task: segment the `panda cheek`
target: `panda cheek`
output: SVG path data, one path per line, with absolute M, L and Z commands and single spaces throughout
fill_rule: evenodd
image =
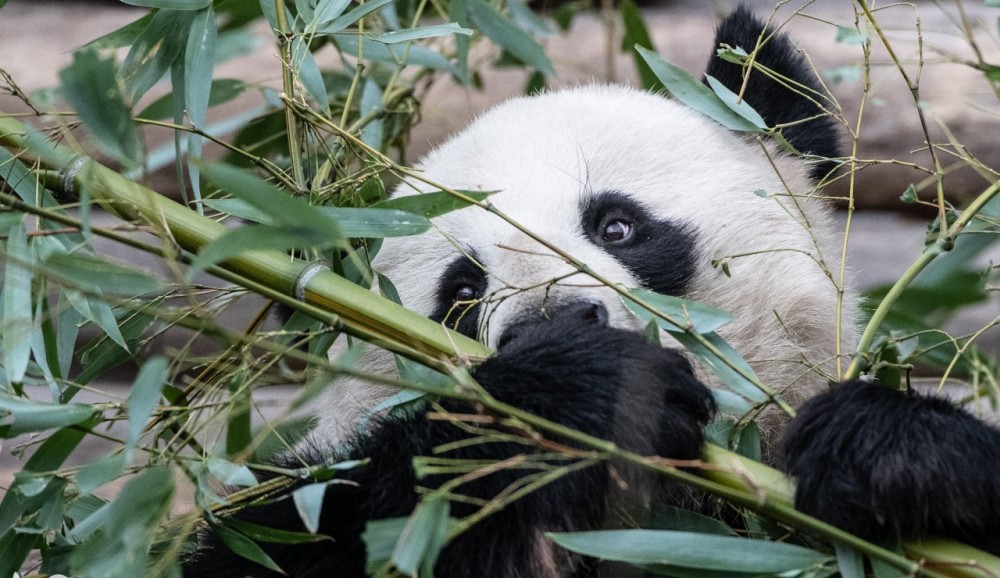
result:
M 651 220 L 642 224 L 641 236 L 633 245 L 626 247 L 607 247 L 606 250 L 636 278 L 644 288 L 663 294 L 680 296 L 688 293 L 695 270 L 698 253 L 698 239 L 694 229 L 680 222 L 669 220 Z

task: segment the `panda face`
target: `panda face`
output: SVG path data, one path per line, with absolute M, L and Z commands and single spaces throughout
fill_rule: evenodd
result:
M 834 294 L 808 255 L 817 253 L 810 228 L 827 228 L 826 210 L 804 196 L 813 189 L 805 166 L 764 144 L 728 131 L 703 116 L 665 98 L 622 87 L 583 87 L 508 102 L 480 117 L 472 126 L 430 154 L 420 167 L 430 182 L 461 190 L 495 191 L 488 201 L 523 228 L 570 255 L 611 283 L 697 299 L 752 318 L 750 326 L 790 306 L 797 294 L 812 302 L 817 294 Z M 436 229 L 417 237 L 387 240 L 372 266 L 394 281 L 405 305 L 496 348 L 506 327 L 568 301 L 598 302 L 606 309 L 612 326 L 641 330 L 624 308 L 617 293 L 580 271 L 525 232 L 482 209 L 468 208 L 436 219 Z M 732 279 L 711 265 L 713 259 L 756 253 L 735 259 L 728 267 Z M 433 185 L 401 186 L 396 196 L 435 190 Z M 759 189 L 775 195 L 797 195 L 795 202 L 757 196 Z M 786 251 L 780 259 L 760 251 Z
M 729 131 L 706 117 L 664 97 L 619 86 L 587 86 L 508 101 L 480 116 L 472 125 L 433 151 L 418 166 L 427 181 L 401 184 L 393 196 L 451 189 L 494 192 L 487 201 L 518 228 L 493 212 L 472 206 L 437 217 L 431 230 L 418 236 L 386 239 L 371 266 L 393 282 L 405 306 L 496 348 L 503 344 L 505 332 L 525 320 L 543 318 L 554 309 L 573 303 L 592 304 L 613 327 L 642 332 L 644 325 L 627 312 L 617 292 L 576 267 L 550 248 L 557 248 L 612 285 L 645 288 L 713 305 L 732 313 L 734 320 L 718 332 L 749 361 L 764 382 L 781 385 L 790 404 L 814 394 L 834 374 L 837 334 L 839 243 L 825 203 L 816 198 L 809 165 L 779 150 L 772 142 Z M 371 407 L 397 392 L 391 388 L 343 379 L 328 389 L 316 432 L 321 436 L 343 440 Z M 395 372 L 392 356 L 372 349 L 359 369 L 382 374 Z M 852 339 L 852 312 L 847 309 L 839 336 L 844 344 Z M 764 430 L 781 428 L 766 412 L 758 421 Z M 699 378 L 716 386 L 710 373 L 699 370 Z M 661 335 L 665 347 L 672 339 Z

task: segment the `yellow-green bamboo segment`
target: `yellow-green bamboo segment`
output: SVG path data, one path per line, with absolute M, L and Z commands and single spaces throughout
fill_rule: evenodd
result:
M 137 219 L 160 231 L 184 250 L 195 253 L 225 233 L 228 228 L 120 175 L 94 161 L 42 137 L 13 118 L 0 116 L 0 145 L 39 160 L 45 169 L 62 172 L 74 164 L 71 176 L 75 190 L 87 189 L 92 201 L 108 211 L 129 219 Z M 325 269 L 311 278 L 305 287 L 304 301 L 336 316 L 345 331 L 391 350 L 440 368 L 451 359 L 480 359 L 492 353 L 486 346 L 459 334 L 364 289 Z M 698 470 L 703 479 L 698 487 L 734 498 L 745 506 L 773 515 L 794 526 L 815 530 L 827 526 L 793 510 L 794 482 L 775 469 L 707 443 L 702 456 L 705 467 Z M 955 541 L 932 540 L 903 545 L 913 562 L 909 564 L 894 554 L 855 538 L 852 542 L 874 557 L 890 558 L 889 562 L 913 575 L 953 578 L 1000 578 L 1000 559 Z M 218 266 L 286 295 L 293 295 L 296 280 L 311 264 L 275 251 L 252 251 L 222 262 Z M 584 441 L 580 442 L 600 452 L 628 457 L 628 453 L 604 441 Z M 541 425 L 541 421 L 523 416 L 525 422 Z M 635 455 L 631 461 L 643 464 L 647 460 Z M 677 477 L 688 479 L 690 474 L 678 473 Z M 553 431 L 564 429 L 553 423 Z

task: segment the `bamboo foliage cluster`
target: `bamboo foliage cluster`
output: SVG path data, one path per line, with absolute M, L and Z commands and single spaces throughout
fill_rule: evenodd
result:
M 336 376 L 358 376 L 401 388 L 395 404 L 431 403 L 434 396 L 465 399 L 505 419 L 505 430 L 475 429 L 486 440 L 520 430 L 528 445 L 547 435 L 572 440 L 588 451 L 560 455 L 562 467 L 549 467 L 464 520 L 449 519 L 450 486 L 428 494 L 411 517 L 371 523 L 365 536 L 372 575 L 429 575 L 429 565 L 445 542 L 510 501 L 576 469 L 620 459 L 724 498 L 742 509 L 750 536 L 736 537 L 732 527 L 680 510 L 662 529 L 552 535 L 561 547 L 671 576 L 939 576 L 1000 576 L 1000 560 L 959 544 L 938 542 L 905 545 L 910 556 L 858 539 L 791 508 L 792 482 L 760 463 L 752 422 L 721 425 L 713 439 L 730 449 L 706 446 L 700 476 L 554 424 L 493 399 L 470 379 L 466 368 L 491 353 L 485 347 L 400 307 L 390 280 L 373 273 L 368 264 L 385 237 L 428 232 L 435 216 L 454 210 L 495 210 L 485 195 L 428 183 L 439 192 L 388 201 L 387 185 L 425 178 L 405 165 L 405 144 L 429 87 L 445 78 L 475 86 L 482 52 L 530 72 L 526 91 L 542 87 L 556 72 L 539 41 L 586 7 L 568 2 L 544 19 L 522 1 L 332 0 L 128 0 L 151 9 L 146 16 L 81 48 L 60 75 L 59 102 L 41 101 L 23 94 L 5 72 L 6 88 L 33 111 L 21 119 L 0 110 L 0 238 L 3 244 L 3 288 L 0 297 L 0 436 L 23 462 L 0 502 L 0 577 L 22 571 L 79 576 L 180 576 L 177 561 L 192 545 L 192 531 L 208 522 L 233 550 L 266 566 L 273 564 L 256 542 L 304 542 L 325 539 L 315 533 L 324 488 L 355 461 L 284 471 L 267 464 L 275 454 L 291 451 L 309 428 L 301 413 Z M 845 375 L 872 372 L 891 385 L 905 384 L 912 363 L 923 362 L 970 383 L 972 395 L 997 399 L 997 361 L 974 343 L 997 319 L 970 336 L 951 337 L 940 328 L 947 316 L 986 297 L 984 277 L 967 263 L 991 245 L 1000 218 L 998 172 L 974 157 L 947 133 L 950 141 L 936 145 L 927 134 L 931 164 L 903 201 L 930 203 L 939 212 L 925 252 L 896 285 L 871 292 L 879 301 Z M 616 286 L 628 307 L 654 330 L 670 332 L 732 388 L 718 399 L 729 413 L 749 414 L 768 402 L 790 409 L 713 330 L 729 320 L 724 311 Z M 617 16 L 646 87 L 665 87 L 690 105 L 733 129 L 780 137 L 780 127 L 768 127 L 733 94 L 702 85 L 654 53 L 639 11 L 626 0 Z M 302 478 L 311 481 L 292 494 L 308 532 L 279 531 L 220 516 Z M 262 21 L 277 49 L 280 89 L 217 76 L 216 64 L 249 48 Z M 866 96 L 872 42 L 894 53 L 876 11 L 859 1 L 856 19 L 837 36 L 862 48 Z M 944 156 L 982 175 L 984 191 L 962 210 L 943 197 Z M 254 389 L 288 382 L 303 382 L 279 417 L 257 428 Z M 399 377 L 363 374 L 355 365 L 364 347 L 382 347 L 397 354 Z M 107 245 L 147 252 L 164 265 L 158 274 L 101 254 Z M 182 203 L 145 187 L 147 174 L 173 166 Z M 478 467 L 427 456 L 417 460 L 418 473 L 473 474 Z M 138 365 L 126 394 L 117 397 L 102 385 L 128 364 Z M 220 321 L 220 314 L 248 301 L 257 313 L 240 327 Z M 847 120 L 832 97 L 824 107 L 842 122 L 857 146 L 865 117 Z M 976 66 L 1000 97 L 1000 68 L 980 58 Z M 919 74 L 896 58 L 920 113 Z M 81 444 L 102 440 L 103 456 L 80 462 Z M 525 230 L 576 268 L 604 282 L 575 258 Z M 222 118 L 216 108 L 238 99 L 255 104 Z M 864 161 L 854 151 L 841 178 L 852 180 Z M 149 132 L 168 133 L 173 140 L 159 148 L 146 145 Z M 275 303 L 293 312 L 277 327 L 270 313 Z M 336 339 L 351 343 L 339 358 L 326 358 Z M 929 298 L 939 305 L 926 316 L 912 302 Z M 164 336 L 183 335 L 178 346 L 162 347 Z M 937 189 L 934 202 L 918 200 L 926 187 Z M 746 62 L 746 52 L 730 51 L 723 56 Z M 541 466 L 552 446 L 538 445 Z M 261 483 L 253 472 L 279 474 Z M 965 38 L 976 45 L 963 14 Z M 663 552 L 683 552 L 664 564 Z

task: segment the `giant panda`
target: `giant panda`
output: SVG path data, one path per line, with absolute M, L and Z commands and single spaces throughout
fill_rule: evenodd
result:
M 718 29 L 716 43 L 752 50 L 765 37 L 755 61 L 799 85 L 798 90 L 754 72 L 743 96 L 800 154 L 792 154 L 776 143 L 733 132 L 667 97 L 620 86 L 584 86 L 511 100 L 491 110 L 427 156 L 418 166 L 430 180 L 456 189 L 498 191 L 488 198 L 495 208 L 612 282 L 711 304 L 732 313 L 734 321 L 718 331 L 799 412 L 791 424 L 768 408 L 759 415 L 765 458 L 798 479 L 796 507 L 865 538 L 887 540 L 932 534 L 950 536 L 1000 554 L 1000 434 L 946 401 L 898 392 L 865 380 L 829 386 L 836 376 L 837 341 L 853 343 L 856 294 L 837 280 L 840 241 L 817 185 L 834 169 L 838 139 L 835 124 L 819 110 L 820 94 L 806 63 L 786 37 L 772 34 L 746 9 L 737 9 Z M 531 237 L 490 212 L 469 208 L 436 218 L 432 232 L 386 241 L 371 266 L 393 282 L 403 304 L 498 351 L 472 371 L 473 378 L 494 398 L 641 454 L 688 461 L 699 458 L 704 428 L 716 413 L 713 379 L 664 336 L 656 345 L 612 290 L 579 271 Z M 419 411 L 372 415 L 372 409 L 397 391 L 348 380 L 332 386 L 321 404 L 314 439 L 288 459 L 289 466 L 364 457 L 371 461 L 348 471 L 326 491 L 319 531 L 333 540 L 301 545 L 259 544 L 289 577 L 365 576 L 365 548 L 361 535 L 368 521 L 408 515 L 419 501 L 413 486 L 438 487 L 447 476 L 415 477 L 411 459 L 468 436 L 461 427 Z M 547 539 L 545 532 L 586 530 L 621 524 L 615 516 L 620 504 L 691 499 L 687 493 L 622 479 L 623 471 L 603 462 L 561 478 L 495 512 L 447 545 L 435 565 L 436 577 L 552 578 L 583 573 L 590 567 Z M 214 534 L 203 532 L 198 551 L 184 564 L 185 577 L 278 576 L 231 552 Z M 291 499 L 274 499 L 236 515 L 274 528 L 303 529 Z M 514 442 L 457 446 L 448 457 L 497 461 L 536 449 Z M 502 469 L 461 486 L 464 494 L 486 500 L 509 488 L 524 472 Z M 742 89 L 742 68 L 712 57 L 706 72 L 737 93 Z M 392 373 L 392 357 L 372 351 L 362 363 L 368 371 Z M 468 414 L 482 409 L 441 400 L 439 409 Z M 459 501 L 452 504 L 452 516 L 463 517 L 476 509 Z M 434 189 L 429 185 L 404 185 L 396 196 Z M 844 303 L 839 333 L 836 320 L 839 301 Z

